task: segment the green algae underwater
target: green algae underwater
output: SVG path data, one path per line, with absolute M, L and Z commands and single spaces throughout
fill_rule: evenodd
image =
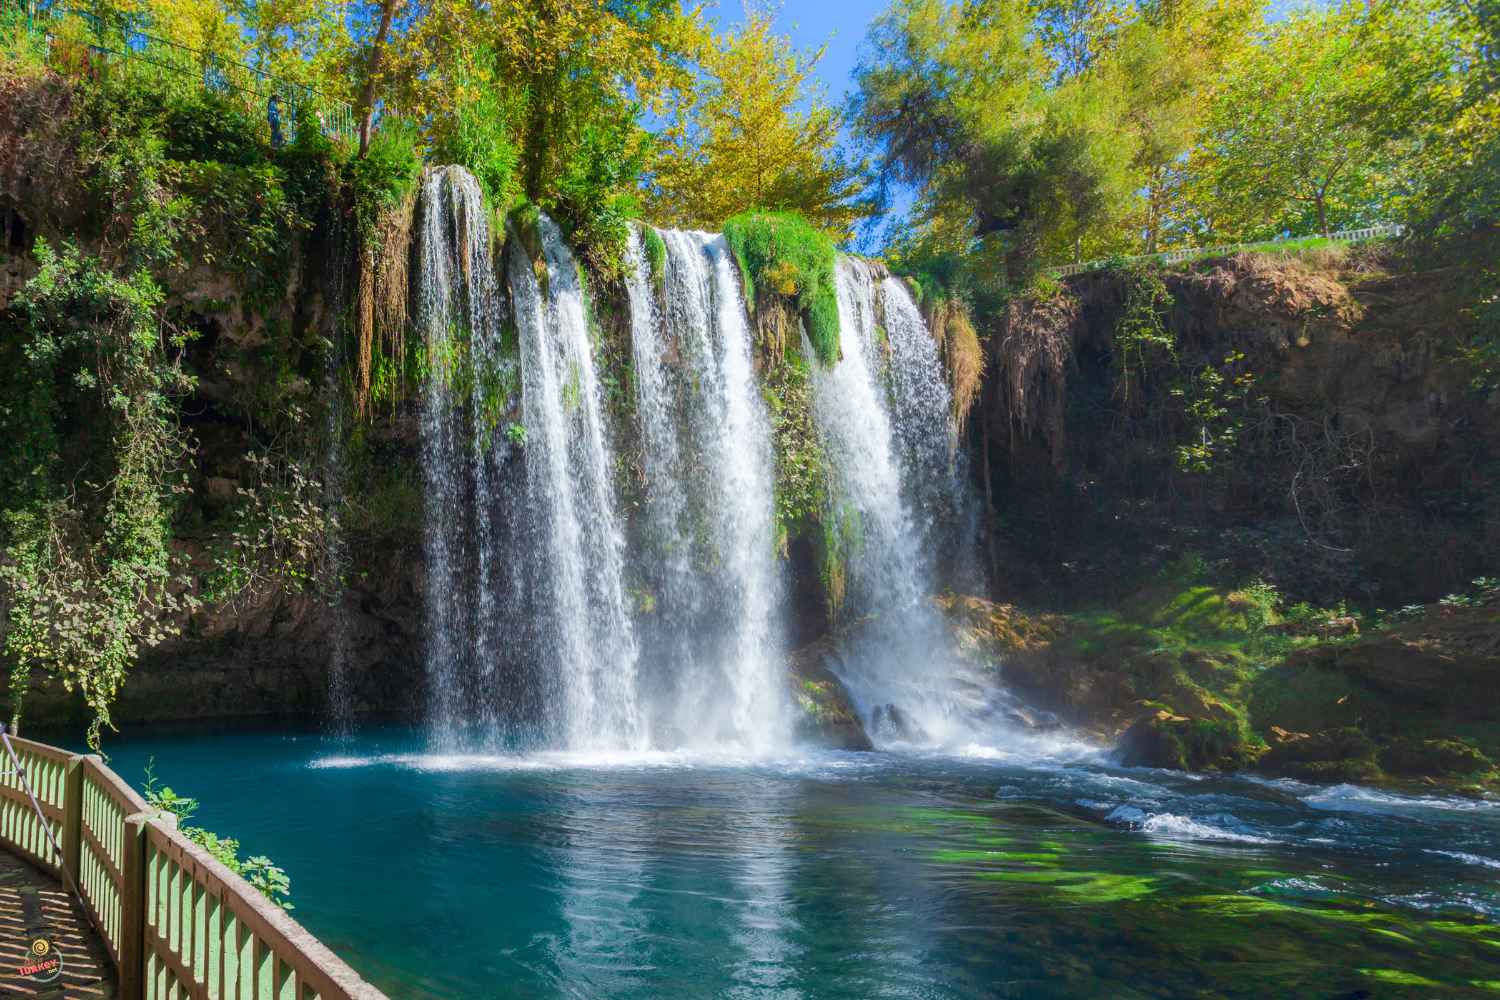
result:
M 1500 997 L 1500 806 L 1490 801 L 1393 795 L 1379 790 L 1117 768 L 1101 755 L 1066 746 L 969 747 L 945 752 L 802 752 L 766 758 L 672 752 L 588 754 L 518 750 L 435 752 L 419 732 L 389 728 L 345 739 L 275 730 L 126 736 L 112 747 L 112 766 L 136 780 L 152 756 L 159 780 L 201 800 L 197 823 L 235 831 L 245 851 L 270 855 L 290 873 L 297 919 L 391 997 L 973 998 Z

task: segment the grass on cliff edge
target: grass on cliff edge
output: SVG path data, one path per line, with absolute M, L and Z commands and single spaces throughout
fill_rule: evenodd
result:
M 777 295 L 795 304 L 819 361 L 829 367 L 839 360 L 839 321 L 834 279 L 835 249 L 832 240 L 797 214 L 784 212 L 750 212 L 737 215 L 724 222 L 724 234 L 741 269 L 749 310 L 754 313 L 758 296 Z

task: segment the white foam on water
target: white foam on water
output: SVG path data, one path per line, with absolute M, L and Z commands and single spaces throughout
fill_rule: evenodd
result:
M 1500 869 L 1500 860 L 1485 857 L 1466 852 L 1438 849 L 1424 849 L 1424 853 L 1443 856 L 1458 860 L 1466 864 L 1494 869 Z
M 1399 813 L 1416 809 L 1466 812 L 1494 810 L 1500 807 L 1500 802 L 1440 796 L 1408 796 L 1384 792 L 1367 787 L 1349 784 L 1341 784 L 1298 795 L 1305 804 L 1314 808 L 1341 811 L 1377 813 Z M 1301 785 L 1299 791 L 1311 786 Z
M 696 747 L 668 750 L 543 751 L 523 754 L 461 753 L 394 753 L 363 755 L 330 755 L 314 759 L 306 765 L 312 769 L 350 769 L 392 767 L 428 773 L 485 772 L 652 770 L 722 771 L 756 769 L 789 778 L 863 774 L 888 767 L 893 761 L 889 755 L 832 751 L 815 751 L 797 754 L 763 754 L 746 750 L 703 750 Z
M 951 751 L 952 756 L 968 760 L 1011 762 L 1023 764 L 1030 768 L 1104 762 L 1106 750 L 1062 734 L 1016 734 L 1004 746 L 971 742 L 960 745 Z
M 1165 840 L 1216 841 L 1268 844 L 1277 843 L 1275 839 L 1244 832 L 1246 825 L 1230 814 L 1215 814 L 1204 818 L 1207 822 L 1171 813 L 1151 813 L 1133 805 L 1120 805 L 1104 817 L 1106 821 Z

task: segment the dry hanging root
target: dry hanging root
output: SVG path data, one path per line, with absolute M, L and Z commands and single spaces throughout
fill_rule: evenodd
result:
M 416 197 L 414 190 L 401 203 L 382 215 L 369 246 L 361 248 L 358 298 L 356 304 L 357 355 L 356 360 L 356 409 L 362 419 L 370 416 L 373 373 L 377 344 L 382 355 L 400 360 L 405 357 L 405 335 L 408 318 L 408 275 Z
M 1069 294 L 1043 302 L 1013 301 L 1006 309 L 1004 332 L 994 354 L 999 367 L 994 404 L 1013 430 L 1041 432 L 1055 463 L 1060 465 L 1064 458 L 1066 379 L 1075 334 L 1081 325 L 1081 304 Z
M 952 416 L 956 429 L 961 433 L 978 397 L 985 369 L 985 360 L 983 348 L 966 306 L 960 300 L 945 298 L 936 300 L 926 311 L 928 328 L 939 347 L 947 372 L 952 400 Z

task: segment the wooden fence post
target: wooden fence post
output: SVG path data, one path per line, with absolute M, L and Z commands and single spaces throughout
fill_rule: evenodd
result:
M 118 983 L 120 1000 L 143 1000 L 145 971 L 144 930 L 146 911 L 146 829 L 151 816 L 147 813 L 137 813 L 124 817 L 122 824 L 122 841 Z
M 84 756 L 74 754 L 68 761 L 65 776 L 63 803 L 62 842 L 63 855 L 61 862 L 65 875 L 65 883 L 75 887 L 79 886 L 81 867 L 81 824 L 83 797 L 83 770 Z

